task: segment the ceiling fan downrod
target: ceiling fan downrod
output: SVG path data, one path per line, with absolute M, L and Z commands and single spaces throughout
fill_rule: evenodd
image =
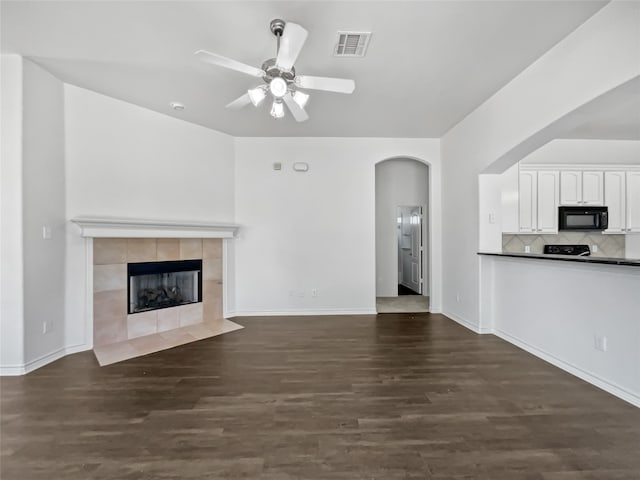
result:
M 277 45 L 276 58 L 278 54 L 280 49 L 280 40 L 283 33 L 285 25 L 285 21 L 281 19 L 275 19 L 270 22 L 270 29 L 272 33 L 276 36 L 277 41 Z

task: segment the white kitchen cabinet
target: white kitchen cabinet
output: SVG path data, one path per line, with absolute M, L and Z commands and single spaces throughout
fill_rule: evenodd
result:
M 582 205 L 604 206 L 604 192 L 603 171 L 582 171 Z
M 563 170 L 560 175 L 560 204 L 569 206 L 586 205 L 604 205 L 604 179 L 603 171 L 591 171 L 587 170 L 581 171 Z
M 560 205 L 580 205 L 582 198 L 582 171 L 562 171 L 560 175 Z
M 558 229 L 558 213 L 559 191 L 559 171 L 538 171 L 537 186 L 537 231 L 541 233 L 557 233 Z
M 537 229 L 537 171 L 520 171 L 519 176 L 519 232 L 526 233 L 534 233 Z
M 519 233 L 557 233 L 558 229 L 559 172 L 543 170 L 521 170 L 519 178 Z
M 640 171 L 626 171 L 626 233 L 640 232 Z
M 626 231 L 626 175 L 624 171 L 608 171 L 604 173 L 604 186 L 605 204 L 608 208 L 608 226 L 607 233 L 622 233 Z

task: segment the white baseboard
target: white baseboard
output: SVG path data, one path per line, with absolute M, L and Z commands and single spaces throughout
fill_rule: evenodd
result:
M 276 311 L 266 310 L 255 311 L 247 310 L 243 310 L 234 312 L 235 317 L 254 316 L 300 316 L 323 315 L 376 315 L 377 313 L 375 309 L 323 309 L 303 310 L 280 310 Z
M 629 391 L 594 374 L 581 368 L 571 364 L 551 354 L 513 336 L 501 330 L 494 330 L 494 334 L 500 338 L 557 367 L 599 388 L 637 407 L 640 407 L 640 395 Z
M 443 311 L 442 314 L 447 317 L 459 324 L 465 327 L 478 334 L 487 334 L 494 333 L 489 329 L 485 328 L 481 328 L 469 321 L 463 318 L 449 312 Z
M 20 365 L 4 365 L 0 366 L 0 376 L 16 376 L 23 375 L 26 373 L 24 364 Z
M 466 320 L 449 312 L 443 312 L 443 314 L 454 321 L 478 334 L 492 334 L 553 365 L 609 393 L 637 407 L 640 407 L 640 395 L 637 394 L 604 379 L 593 373 L 571 364 L 549 353 L 503 331 L 485 328 L 479 328 Z
M 20 365 L 7 365 L 0 366 L 0 376 L 15 376 L 24 375 L 44 366 L 67 355 L 92 349 L 89 346 L 82 344 L 81 345 L 77 345 L 61 348 Z

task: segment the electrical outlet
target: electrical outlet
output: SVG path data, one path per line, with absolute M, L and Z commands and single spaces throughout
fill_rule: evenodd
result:
M 592 245 L 591 250 L 594 253 L 598 252 L 598 246 L 596 245 Z
M 318 296 L 318 292 L 315 288 L 311 290 L 312 297 L 316 297 Z
M 43 226 L 42 229 L 42 238 L 46 240 L 51 239 L 52 237 L 52 230 L 50 226 Z
M 525 253 L 530 253 L 531 250 L 529 245 L 525 245 L 524 249 Z

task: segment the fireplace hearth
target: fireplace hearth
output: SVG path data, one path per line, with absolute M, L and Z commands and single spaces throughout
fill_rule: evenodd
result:
M 179 261 L 170 261 L 131 263 L 127 263 L 128 279 L 128 313 L 133 314 L 194 303 L 202 302 L 202 260 L 183 260 Z

